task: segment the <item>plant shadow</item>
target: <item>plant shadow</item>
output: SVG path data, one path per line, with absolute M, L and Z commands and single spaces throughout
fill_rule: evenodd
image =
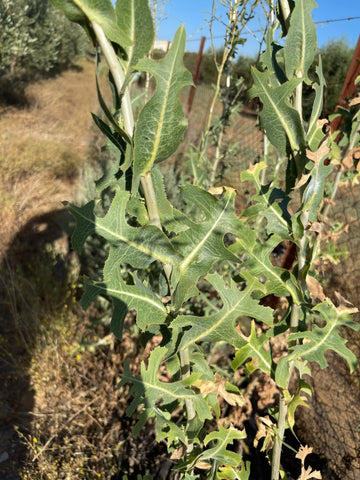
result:
M 70 214 L 63 208 L 41 215 L 35 216 L 16 234 L 7 250 L 2 256 L 0 267 L 0 367 L 0 447 L 0 470 L 5 479 L 17 478 L 26 459 L 30 444 L 28 439 L 32 437 L 33 410 L 35 403 L 36 385 L 32 379 L 30 370 L 37 347 L 43 319 L 68 301 L 69 293 L 69 285 L 78 275 L 76 254 L 70 250 L 70 234 L 73 228 L 73 220 Z

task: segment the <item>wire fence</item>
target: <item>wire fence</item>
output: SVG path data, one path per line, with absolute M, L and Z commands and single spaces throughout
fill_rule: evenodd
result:
M 314 448 L 314 453 L 325 459 L 322 468 L 324 477 L 328 480 L 360 480 L 360 373 L 358 369 L 351 375 L 346 363 L 332 351 L 327 356 L 329 367 L 322 370 L 315 363 L 311 366 L 313 376 L 310 380 L 313 386 L 313 395 L 310 401 L 311 408 L 299 408 L 297 416 L 297 433 L 302 442 Z M 337 292 L 359 309 L 360 306 L 360 184 L 340 183 L 335 202 L 329 210 L 328 219 L 330 225 L 337 231 L 336 240 L 336 251 L 329 248 L 330 242 L 323 242 L 324 250 L 328 249 L 324 260 L 317 265 L 326 294 L 335 302 Z M 224 147 L 238 143 L 233 156 L 228 157 L 231 165 L 224 175 L 223 182 L 236 188 L 239 193 L 238 206 L 242 210 L 248 201 L 251 188 L 247 182 L 241 183 L 240 173 L 264 158 L 264 137 L 257 123 L 256 113 L 246 108 L 231 123 L 226 132 Z M 193 112 L 190 121 L 197 125 L 197 131 L 200 124 L 204 125 L 206 120 L 199 116 L 204 107 L 209 106 L 211 95 L 208 87 L 199 87 L 196 93 Z M 349 330 L 341 332 L 348 340 L 351 349 L 360 361 L 360 333 Z M 330 262 L 330 257 L 338 263 Z M 277 162 L 275 155 L 272 161 Z

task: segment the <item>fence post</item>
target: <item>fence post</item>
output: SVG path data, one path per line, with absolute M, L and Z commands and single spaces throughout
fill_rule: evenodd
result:
M 206 37 L 202 35 L 198 53 L 194 70 L 193 75 L 193 81 L 194 85 L 191 86 L 189 95 L 188 102 L 187 114 L 189 115 L 191 111 L 195 93 L 196 86 L 198 82 L 200 71 L 200 66 L 202 58 L 203 50 Z

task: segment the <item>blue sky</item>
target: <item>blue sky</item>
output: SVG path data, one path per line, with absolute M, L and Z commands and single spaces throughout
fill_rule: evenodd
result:
M 197 51 L 201 36 L 206 36 L 205 50 L 210 46 L 209 29 L 206 21 L 210 16 L 212 0 L 167 0 L 165 8 L 165 15 L 159 29 L 158 39 L 165 40 L 171 40 L 177 28 L 184 22 L 188 39 L 186 50 Z M 360 0 L 317 0 L 318 7 L 311 12 L 315 22 L 353 17 L 360 17 L 360 4 Z M 360 34 L 360 18 L 356 20 L 317 24 L 318 45 L 323 46 L 331 39 L 344 37 L 351 47 L 355 47 L 357 41 Z M 248 31 L 245 35 L 247 39 L 246 45 L 239 49 L 239 53 L 246 55 L 256 55 L 258 51 L 258 42 Z M 221 46 L 224 28 L 219 21 L 214 26 L 214 37 L 221 37 L 216 39 L 216 46 Z M 262 27 L 259 18 L 254 18 L 251 22 L 250 26 L 252 30 L 258 30 Z M 219 7 L 218 14 L 226 21 L 225 9 Z M 255 34 L 260 35 L 261 31 Z

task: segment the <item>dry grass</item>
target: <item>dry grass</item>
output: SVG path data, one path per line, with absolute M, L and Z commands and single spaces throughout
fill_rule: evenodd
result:
M 52 79 L 41 81 L 28 87 L 26 93 L 30 100 L 30 106 L 22 109 L 9 108 L 0 110 L 0 245 L 3 249 L 19 227 L 27 222 L 33 214 L 37 214 L 57 208 L 62 200 L 72 200 L 74 193 L 74 185 L 79 167 L 86 161 L 91 137 L 91 119 L 89 111 L 96 108 L 96 95 L 93 74 L 93 65 L 89 62 L 82 62 L 81 67 L 82 71 L 69 71 Z

